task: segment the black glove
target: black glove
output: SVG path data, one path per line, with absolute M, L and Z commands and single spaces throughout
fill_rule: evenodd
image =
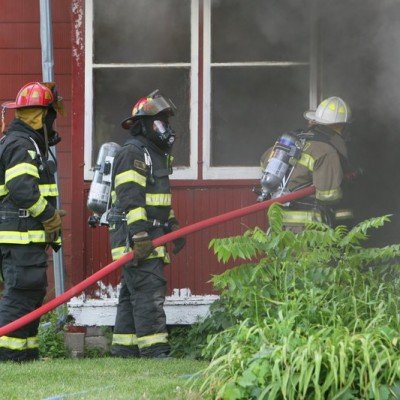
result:
M 174 240 L 173 241 L 174 247 L 172 251 L 175 254 L 177 254 L 182 250 L 186 243 L 186 241 L 185 237 L 181 237 Z M 175 224 L 174 223 L 171 227 L 171 231 L 175 231 L 179 229 L 180 229 L 179 225 Z
M 144 260 L 148 257 L 149 257 L 152 252 L 154 249 L 154 247 L 150 238 L 147 232 L 139 232 L 132 237 L 133 243 L 134 259 L 140 261 Z

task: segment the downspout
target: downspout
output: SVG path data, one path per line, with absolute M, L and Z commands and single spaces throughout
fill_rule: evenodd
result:
M 54 67 L 53 44 L 52 28 L 51 9 L 51 4 L 50 0 L 40 0 L 40 32 L 42 56 L 42 76 L 43 82 L 54 82 Z M 65 291 L 64 280 L 64 274 L 63 253 L 62 246 L 57 252 L 53 251 L 53 265 L 55 288 L 55 295 L 58 296 Z M 56 162 L 56 149 L 54 145 L 51 149 L 54 158 L 54 162 Z M 59 189 L 59 184 L 58 175 L 56 171 L 55 176 L 55 181 Z M 60 209 L 60 195 L 57 198 L 57 208 Z

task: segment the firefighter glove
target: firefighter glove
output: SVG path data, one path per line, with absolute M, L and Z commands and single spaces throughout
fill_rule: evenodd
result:
M 175 254 L 177 254 L 182 250 L 186 243 L 186 241 L 185 237 L 181 237 L 174 240 L 173 241 L 174 247 L 172 251 Z M 179 225 L 175 224 L 174 223 L 171 227 L 171 231 L 175 231 L 179 229 L 180 229 Z
M 140 261 L 145 260 L 146 258 L 150 256 L 150 255 L 154 249 L 154 247 L 149 236 L 147 232 L 139 232 L 132 237 L 133 241 L 133 251 L 135 252 L 134 259 Z
M 45 233 L 46 242 L 50 243 L 55 241 L 57 239 L 61 232 L 62 224 L 61 218 L 65 216 L 67 211 L 60 209 L 59 210 L 55 210 L 55 212 L 53 216 L 47 220 L 43 222 L 42 223 L 44 227 Z

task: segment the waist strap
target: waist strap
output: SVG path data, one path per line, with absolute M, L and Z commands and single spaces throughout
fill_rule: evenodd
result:
M 20 209 L 17 211 L 12 211 L 0 210 L 0 217 L 11 217 L 26 218 L 31 216 L 30 212 L 26 209 Z

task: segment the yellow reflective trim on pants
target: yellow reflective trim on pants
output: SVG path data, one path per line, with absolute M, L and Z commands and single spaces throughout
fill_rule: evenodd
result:
M 27 347 L 28 349 L 32 349 L 39 348 L 39 344 L 38 337 L 36 336 L 34 337 L 28 337 L 27 340 Z
M 111 252 L 112 257 L 113 261 L 117 260 L 123 256 L 123 255 L 127 253 L 126 250 L 126 246 L 120 246 L 122 247 L 117 247 L 112 249 Z M 132 250 L 129 246 L 129 252 L 133 251 Z
M 55 197 L 59 195 L 57 184 L 39 184 L 39 189 L 42 196 L 46 196 Z
M 137 345 L 137 341 L 138 341 L 136 334 L 118 334 L 114 333 L 112 339 L 112 345 L 134 346 Z
M 31 215 L 32 217 L 36 217 L 42 213 L 45 209 L 48 203 L 46 199 L 44 197 L 40 196 L 37 202 L 27 209 Z
M 27 163 L 20 163 L 11 168 L 7 169 L 5 172 L 5 182 L 6 184 L 11 180 L 21 175 L 27 174 L 33 176 L 39 179 L 39 175 L 37 167 L 31 164 Z
M 45 234 L 44 230 L 32 230 L 24 232 L 16 231 L 0 231 L 0 243 L 13 244 L 18 244 L 39 243 L 45 243 Z M 57 239 L 56 243 L 57 242 L 61 243 L 61 239 Z
M 336 188 L 338 189 L 326 190 L 316 190 L 316 197 L 318 200 L 325 201 L 333 201 L 342 198 L 342 192 L 341 188 Z
M 116 200 L 116 193 L 114 189 L 111 193 L 111 200 L 112 204 L 115 204 Z
M 153 206 L 170 206 L 172 197 L 171 194 L 162 194 L 164 193 L 156 194 L 146 193 L 146 205 Z
M 138 346 L 140 349 L 145 348 L 151 346 L 155 344 L 164 343 L 168 343 L 168 333 L 158 333 L 156 334 L 150 335 L 137 338 Z
M 128 225 L 136 221 L 141 220 L 147 220 L 147 214 L 145 208 L 141 207 L 139 207 L 134 209 L 133 209 L 127 213 L 126 217 Z
M 299 164 L 303 166 L 312 172 L 314 169 L 315 159 L 310 155 L 304 152 L 302 152 L 300 159 L 296 162 Z
M 3 337 L 0 337 L 0 347 L 7 348 L 13 350 L 25 350 L 27 347 L 27 340 L 25 339 L 18 338 L 5 336 L 1 336 Z
M 116 188 L 122 184 L 130 182 L 136 183 L 144 187 L 146 186 L 146 182 L 147 178 L 143 175 L 134 170 L 129 170 L 121 173 L 115 176 L 115 180 L 114 184 L 115 188 Z
M 168 220 L 173 218 L 177 218 L 175 216 L 174 210 L 172 208 L 169 213 Z
M 147 260 L 157 258 L 162 258 L 165 263 L 169 263 L 170 261 L 169 255 L 166 250 L 166 247 L 164 246 L 157 246 L 153 251 L 150 256 L 145 259 Z
M 0 185 L 0 197 L 3 196 L 7 195 L 9 192 L 8 187 L 7 189 L 6 185 Z
M 342 209 L 340 210 L 336 210 L 335 213 L 335 218 L 338 220 L 342 220 L 354 218 L 354 216 L 352 210 L 346 209 Z
M 310 222 L 322 222 L 321 214 L 319 212 L 313 211 L 283 211 L 283 224 L 304 224 Z

